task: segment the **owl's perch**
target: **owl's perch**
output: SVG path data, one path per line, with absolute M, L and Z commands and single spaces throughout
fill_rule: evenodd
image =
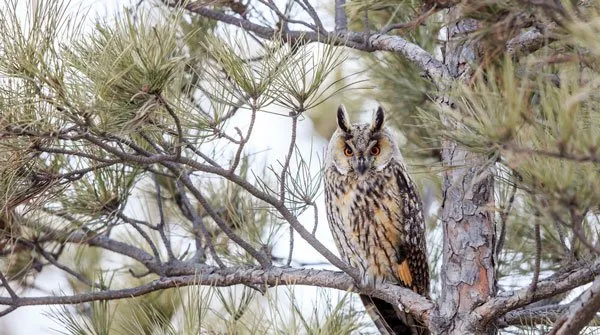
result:
M 436 306 L 430 300 L 415 293 L 411 290 L 394 285 L 382 284 L 375 289 L 356 289 L 351 277 L 341 272 L 326 270 L 304 269 L 298 269 L 283 267 L 273 267 L 266 270 L 256 267 L 240 266 L 221 269 L 216 267 L 205 265 L 194 266 L 189 264 L 175 261 L 171 264 L 163 264 L 166 268 L 170 269 L 164 278 L 158 279 L 146 284 L 131 288 L 116 290 L 110 290 L 62 296 L 22 297 L 17 296 L 9 297 L 0 297 L 0 305 L 6 305 L 12 308 L 35 305 L 75 304 L 99 300 L 114 300 L 139 296 L 162 289 L 202 284 L 218 287 L 242 284 L 272 287 L 282 285 L 306 285 L 338 289 L 344 291 L 350 290 L 367 294 L 391 302 L 400 303 L 413 314 L 419 315 L 426 320 Z
M 164 288 L 182 287 L 204 283 L 215 286 L 227 286 L 241 284 L 266 285 L 270 286 L 285 285 L 306 285 L 333 288 L 345 291 L 350 290 L 370 295 L 394 303 L 402 304 L 413 314 L 420 316 L 432 330 L 439 329 L 438 307 L 431 301 L 405 288 L 387 284 L 382 284 L 375 289 L 353 289 L 353 280 L 345 273 L 328 270 L 300 269 L 275 267 L 265 270 L 259 268 L 242 266 L 223 269 L 204 265 L 195 267 L 181 262 L 176 262 L 168 266 L 170 273 L 164 278 L 132 288 L 59 296 L 23 297 L 0 297 L 0 305 L 10 306 L 10 310 L 25 306 L 42 305 L 74 304 L 99 300 L 113 300 L 141 296 Z M 572 271 L 540 281 L 537 291 L 526 297 L 521 291 L 508 292 L 493 299 L 476 309 L 471 322 L 476 324 L 482 321 L 491 320 L 495 316 L 505 314 L 510 307 L 521 306 L 567 291 L 593 280 L 600 272 L 600 260 L 587 267 L 580 267 Z M 536 312 L 535 317 L 539 318 L 545 312 Z M 522 310 L 518 315 L 527 315 L 527 310 Z M 556 314 L 552 309 L 547 313 Z M 131 250 L 131 254 L 137 253 Z

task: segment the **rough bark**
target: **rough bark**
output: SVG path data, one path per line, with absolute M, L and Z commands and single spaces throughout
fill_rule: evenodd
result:
M 442 215 L 443 235 L 443 261 L 441 277 L 442 283 L 442 297 L 440 305 L 440 316 L 442 320 L 440 333 L 461 335 L 470 334 L 494 333 L 494 329 L 480 329 L 478 322 L 473 316 L 472 311 L 495 294 L 494 243 L 495 242 L 493 216 L 490 211 L 493 206 L 493 177 L 490 169 L 486 163 L 486 158 L 468 151 L 453 142 L 443 141 L 442 159 L 445 170 L 442 187 L 443 195 Z M 448 70 L 456 80 L 468 79 L 471 72 L 468 64 L 476 59 L 476 47 L 473 43 L 464 40 L 464 34 L 477 28 L 477 22 L 473 20 L 461 20 L 448 28 L 449 37 L 447 51 L 445 58 Z M 442 113 L 441 117 L 446 126 L 452 128 L 461 126 L 449 122 Z M 451 8 L 450 19 L 460 17 L 459 11 Z

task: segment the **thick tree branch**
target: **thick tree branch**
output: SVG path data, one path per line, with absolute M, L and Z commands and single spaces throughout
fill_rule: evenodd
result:
M 594 278 L 600 274 L 600 257 L 591 264 L 582 263 L 575 268 L 566 272 L 557 274 L 550 277 L 539 282 L 535 292 L 531 292 L 528 288 L 507 292 L 491 299 L 474 310 L 474 316 L 485 323 L 490 322 L 502 315 L 537 301 L 554 296 L 591 282 Z
M 562 305 L 556 304 L 557 305 L 541 306 L 529 308 L 527 307 L 509 312 L 505 315 L 496 321 L 496 325 L 500 328 L 522 325 L 523 326 L 529 326 L 537 324 L 550 324 L 560 317 L 563 312 L 569 309 L 570 305 L 566 304 Z
M 431 54 L 415 44 L 411 43 L 400 37 L 380 34 L 366 35 L 368 34 L 346 31 L 339 31 L 334 33 L 328 32 L 296 31 L 288 31 L 284 34 L 273 28 L 254 23 L 248 20 L 230 15 L 207 8 L 203 1 L 195 1 L 185 6 L 186 10 L 204 17 L 238 27 L 266 39 L 275 39 L 282 38 L 288 43 L 305 42 L 319 42 L 350 47 L 359 50 L 371 52 L 376 51 L 391 51 L 399 54 L 415 65 L 429 77 L 436 85 L 442 85 L 448 82 L 451 78 L 449 71 L 444 65 Z
M 538 28 L 532 28 L 509 40 L 506 45 L 506 49 L 509 54 L 515 56 L 527 55 L 541 48 L 554 40 L 547 32 L 556 29 L 557 25 L 554 23 L 550 23 L 543 31 Z
M 435 306 L 430 300 L 415 293 L 411 290 L 394 285 L 382 284 L 375 289 L 363 289 L 357 290 L 351 277 L 343 273 L 326 270 L 304 269 L 296 269 L 284 267 L 272 267 L 266 270 L 255 267 L 246 267 L 242 266 L 223 269 L 206 265 L 196 266 L 178 266 L 174 273 L 181 273 L 173 277 L 162 278 L 133 288 L 84 293 L 66 296 L 22 297 L 0 297 L 0 305 L 7 305 L 13 308 L 32 305 L 76 304 L 99 300 L 113 300 L 139 296 L 162 289 L 202 284 L 213 286 L 230 286 L 240 284 L 265 285 L 269 287 L 281 285 L 306 285 L 332 288 L 345 291 L 349 290 L 366 294 L 394 303 L 402 304 L 409 312 L 420 317 L 427 323 L 433 315 Z
M 596 313 L 600 310 L 600 276 L 597 276 L 590 288 L 589 288 L 572 303 L 566 314 L 556 321 L 550 335 L 563 335 L 578 334 L 582 329 L 588 325 L 590 321 L 596 317 Z

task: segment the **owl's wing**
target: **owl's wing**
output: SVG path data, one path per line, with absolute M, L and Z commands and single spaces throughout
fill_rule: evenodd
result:
M 395 226 L 404 233 L 396 247 L 396 255 L 397 263 L 395 269 L 395 273 L 396 277 L 401 284 L 420 294 L 428 296 L 429 292 L 429 274 L 425 238 L 425 226 L 420 199 L 416 192 L 416 188 L 414 184 L 407 174 L 402 165 L 398 165 L 396 172 L 396 182 L 398 193 L 396 200 L 398 203 L 393 218 Z

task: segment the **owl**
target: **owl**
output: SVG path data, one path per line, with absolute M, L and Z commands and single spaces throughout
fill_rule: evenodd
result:
M 370 124 L 350 124 L 345 108 L 341 105 L 337 112 L 337 128 L 329 143 L 326 156 L 324 178 L 327 217 L 334 240 L 342 258 L 359 271 L 363 285 L 373 286 L 385 282 L 404 286 L 426 297 L 429 293 L 429 275 L 426 252 L 425 228 L 421 202 L 414 184 L 406 171 L 402 156 L 392 134 L 385 126 L 385 114 L 381 106 L 376 110 Z M 429 334 L 422 324 L 394 306 L 382 300 L 361 295 L 361 299 L 381 332 L 385 334 Z

